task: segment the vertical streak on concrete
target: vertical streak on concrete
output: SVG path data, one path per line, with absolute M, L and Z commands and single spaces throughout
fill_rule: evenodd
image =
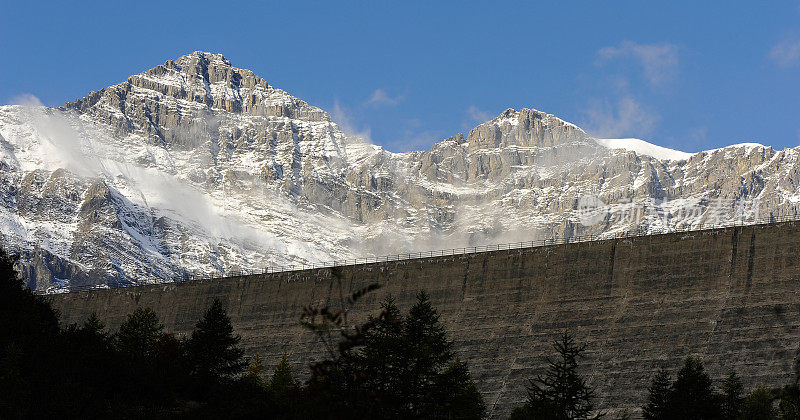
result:
M 613 313 L 608 319 L 607 332 L 604 338 L 600 338 L 598 346 L 600 352 L 606 352 L 608 348 L 613 348 L 612 337 L 617 329 L 620 321 L 628 308 L 628 299 L 629 285 L 623 275 L 622 281 L 624 285 L 620 284 L 619 287 L 624 288 L 622 295 L 615 306 Z M 610 254 L 608 273 L 608 283 L 611 287 L 609 294 L 613 296 L 614 284 L 614 272 L 617 256 L 617 248 L 618 240 L 614 239 L 612 243 Z M 599 364 L 595 363 L 589 375 L 589 384 L 595 383 L 595 376 L 603 377 L 597 368 Z M 608 403 L 605 396 L 598 398 L 601 404 Z M 623 249 L 623 255 L 626 255 Z
M 732 248 L 730 262 L 729 281 L 732 281 L 734 272 L 737 254 L 738 248 L 738 244 L 739 232 L 740 228 L 734 226 L 733 230 L 732 241 Z
M 617 240 L 614 240 L 611 248 L 610 257 L 609 271 L 608 272 L 609 282 L 613 282 L 614 269 L 616 256 L 616 252 Z
M 463 279 L 461 291 L 461 298 L 462 304 L 464 303 L 468 277 L 471 258 L 467 258 L 466 260 Z
M 725 293 L 722 299 L 720 299 L 719 305 L 716 311 L 717 315 L 712 322 L 712 326 L 702 351 L 703 353 L 707 352 L 719 324 L 724 318 L 725 309 L 729 306 L 728 304 L 730 299 L 734 281 L 733 275 L 737 252 L 738 248 L 739 228 L 734 226 L 731 238 L 732 245 L 731 246 L 730 270 L 728 275 L 727 284 L 725 288 Z M 751 264 L 752 262 L 752 255 L 751 257 Z
M 755 251 L 755 229 L 751 227 L 751 233 L 749 254 L 747 274 L 745 290 L 750 290 L 753 275 L 753 271 Z
M 247 291 L 246 283 L 240 281 L 239 287 L 240 291 L 238 302 L 238 314 L 242 314 L 243 312 L 243 306 L 245 299 L 245 294 L 248 290 Z
M 507 366 L 501 380 L 501 385 L 488 404 L 489 408 L 488 413 L 496 413 L 500 399 L 504 395 L 508 392 L 510 384 L 509 379 L 511 376 L 522 351 L 523 351 L 523 347 L 515 344 L 513 354 L 513 358 Z M 524 264 L 523 258 L 519 258 L 519 271 L 521 274 Z M 522 291 L 524 280 L 521 276 L 518 283 L 518 289 Z M 529 315 L 529 319 L 536 317 L 537 311 L 537 306 L 534 305 L 533 313 Z M 485 271 L 487 261 L 484 257 L 483 264 L 483 270 Z M 520 316 L 519 324 L 524 323 L 521 320 L 522 316 Z M 521 332 L 526 329 L 522 326 L 520 329 Z M 520 250 L 520 255 L 522 255 L 522 250 Z M 500 336 L 499 340 L 503 340 Z
M 339 277 L 338 279 L 339 274 L 334 266 L 331 270 L 331 280 L 329 283 L 329 288 L 325 304 L 326 306 L 330 307 L 334 289 L 336 283 L 339 282 L 339 288 L 341 293 L 341 285 Z

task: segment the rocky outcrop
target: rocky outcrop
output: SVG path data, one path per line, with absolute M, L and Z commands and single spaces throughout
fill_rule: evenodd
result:
M 130 76 L 127 81 L 90 94 L 83 98 L 65 105 L 65 109 L 73 109 L 111 127 L 117 135 L 137 134 L 178 147 L 194 147 L 193 134 L 213 135 L 218 134 L 217 121 L 203 127 L 201 119 L 208 118 L 216 112 L 265 117 L 280 117 L 315 122 L 331 122 L 329 115 L 323 111 L 270 86 L 267 82 L 248 70 L 234 68 L 223 55 L 196 52 L 167 62 L 137 75 Z M 280 131 L 264 129 L 258 130 L 232 130 L 233 141 L 251 140 L 255 137 L 263 138 L 269 133 L 276 137 Z

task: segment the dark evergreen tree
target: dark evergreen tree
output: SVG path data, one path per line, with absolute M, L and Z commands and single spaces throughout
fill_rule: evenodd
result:
M 442 374 L 438 381 L 437 394 L 434 399 L 440 402 L 440 409 L 431 417 L 461 419 L 479 419 L 484 418 L 486 407 L 482 397 L 470 375 L 467 365 L 456 358 Z
M 243 355 L 243 351 L 238 345 L 241 339 L 237 334 L 236 336 L 230 320 L 220 301 L 215 299 L 203 317 L 197 324 L 188 342 L 188 351 L 192 366 L 192 373 L 202 381 L 216 382 L 228 379 L 242 372 L 246 365 Z
M 339 346 L 340 355 L 334 359 L 315 365 L 307 392 L 315 411 L 308 417 L 386 418 L 482 418 L 485 409 L 481 397 L 469 375 L 466 365 L 453 361 L 452 345 L 447 339 L 446 332 L 439 322 L 439 317 L 426 295 L 421 292 L 407 315 L 403 317 L 390 296 L 382 303 L 381 315 L 369 319 L 367 323 L 355 329 L 355 333 L 345 335 L 345 339 Z M 319 313 L 331 313 L 325 309 Z
M 662 368 L 657 371 L 648 389 L 648 400 L 642 411 L 643 418 L 649 420 L 664 420 L 669 418 L 669 401 L 672 389 L 671 382 L 668 371 Z
M 722 386 L 722 417 L 725 419 L 738 419 L 741 415 L 742 405 L 744 400 L 742 383 L 735 371 L 731 371 Z
M 789 420 L 789 419 L 796 420 L 800 420 L 800 389 L 796 382 L 781 389 L 779 393 L 779 404 L 778 406 L 779 418 Z
M 190 374 L 191 368 L 187 355 L 186 344 L 184 340 L 179 339 L 172 334 L 166 333 L 162 333 L 156 344 L 157 352 L 155 358 L 151 363 L 155 366 L 156 376 L 151 382 L 153 389 L 161 396 L 175 399 L 188 398 L 191 380 Z
M 293 376 L 291 367 L 288 361 L 288 356 L 284 354 L 279 363 L 275 368 L 268 384 L 269 391 L 278 399 L 284 398 L 297 391 L 298 385 Z
M 553 345 L 557 354 L 556 358 L 547 357 L 548 368 L 544 376 L 537 376 L 536 380 L 531 380 L 528 389 L 528 400 L 525 405 L 516 409 L 512 413 L 511 419 L 588 419 L 594 408 L 592 401 L 594 394 L 592 390 L 578 372 L 578 359 L 585 349 L 585 345 L 576 345 L 574 338 L 566 331 L 560 338 L 554 341 Z
M 96 313 L 97 312 L 92 312 L 89 318 L 87 318 L 81 328 L 88 334 L 107 344 L 111 344 L 111 337 L 107 330 L 105 325 L 99 318 Z
M 261 359 L 260 354 L 256 353 L 253 357 L 249 363 L 245 377 L 253 383 L 259 386 L 266 388 L 267 384 L 264 379 L 264 377 L 266 370 Z
M 104 402 L 112 398 L 115 390 L 119 388 L 117 384 L 121 377 L 127 380 L 126 374 L 120 371 L 119 364 L 120 358 L 118 353 L 114 349 L 112 337 L 106 330 L 104 325 L 94 313 L 80 326 L 70 325 L 61 332 L 61 351 L 58 357 L 63 361 L 63 368 L 70 387 L 80 391 L 74 393 L 70 398 L 76 414 L 80 413 L 82 417 L 93 417 L 107 415 L 108 407 L 104 406 Z
M 170 334 L 165 334 L 156 314 L 150 309 L 139 309 L 132 313 L 112 337 L 95 314 L 80 325 L 73 324 L 63 329 L 59 328 L 57 316 L 45 299 L 24 288 L 14 269 L 14 259 L 6 256 L 0 249 L 0 418 L 168 418 L 186 416 L 190 418 L 217 418 L 288 417 L 270 410 L 271 401 L 264 387 L 254 387 L 244 381 L 229 383 L 213 402 L 207 398 L 191 401 L 185 390 L 193 388 L 198 377 L 191 377 L 185 343 Z M 195 337 L 195 343 L 203 342 L 199 338 L 215 337 L 210 331 L 221 331 L 211 310 Z M 215 375 L 227 375 L 228 369 L 214 369 Z M 217 376 L 213 382 L 221 382 Z
M 348 324 L 348 314 L 350 307 L 366 295 L 381 286 L 374 283 L 352 293 L 346 299 L 342 297 L 338 301 L 338 307 L 312 305 L 305 307 L 300 318 L 300 325 L 315 334 L 319 339 L 324 351 L 328 353 L 328 358 L 311 365 L 311 375 L 303 392 L 302 418 L 361 418 L 369 416 L 365 409 L 373 406 L 368 395 L 364 395 L 362 383 L 369 380 L 370 375 L 360 372 L 359 365 L 366 363 L 362 359 L 368 356 L 360 354 L 359 350 L 363 347 L 372 328 L 386 316 L 385 308 L 377 317 L 372 317 L 364 324 L 352 326 Z M 339 289 L 339 295 L 344 297 L 342 275 L 340 268 L 333 268 L 332 274 Z
M 118 373 L 119 377 L 119 388 L 127 397 L 128 401 L 118 401 L 119 406 L 114 409 L 123 411 L 129 408 L 136 411 L 152 412 L 165 403 L 164 399 L 170 397 L 164 394 L 163 382 L 164 378 L 163 365 L 159 358 L 159 341 L 163 334 L 163 327 L 154 311 L 149 308 L 137 308 L 120 326 L 114 337 L 114 345 L 120 357 L 121 367 Z
M 115 338 L 117 348 L 128 361 L 133 364 L 145 364 L 153 360 L 158 352 L 158 342 L 163 332 L 163 326 L 160 322 L 155 312 L 149 308 L 137 308 L 133 313 L 129 314 L 125 322 L 121 324 Z
M 712 382 L 709 376 L 705 371 L 702 362 L 696 358 L 690 357 L 685 360 L 684 366 L 680 369 L 674 382 L 670 400 L 671 415 L 675 418 L 712 419 L 718 419 L 721 415 L 721 396 L 715 393 L 712 387 Z
M 364 330 L 361 345 L 349 352 L 343 360 L 343 367 L 353 408 L 376 417 L 394 417 L 403 415 L 405 397 L 402 381 L 407 378 L 409 369 L 403 333 L 403 318 L 392 297 L 388 296 L 381 304 L 381 312 L 379 316 L 370 318 L 369 327 Z
M 297 409 L 300 404 L 300 388 L 293 376 L 291 367 L 288 360 L 288 356 L 284 354 L 275 369 L 266 387 L 270 404 L 270 411 L 275 418 L 291 418 L 298 414 Z
M 406 316 L 403 329 L 402 364 L 399 393 L 406 403 L 415 407 L 409 414 L 423 415 L 422 410 L 430 409 L 427 406 L 438 404 L 442 401 L 434 401 L 433 397 L 439 376 L 453 360 L 452 344 L 447 340 L 447 334 L 444 326 L 439 323 L 439 315 L 432 305 L 425 291 L 420 291 L 417 296 L 417 301 Z
M 243 350 L 238 345 L 241 339 L 234 331 L 231 321 L 220 301 L 215 299 L 198 322 L 190 337 L 185 343 L 186 353 L 193 391 L 192 395 L 204 404 L 192 412 L 189 417 L 211 418 L 285 418 L 284 413 L 276 413 L 274 403 L 260 375 L 264 366 L 259 367 L 260 361 L 255 361 L 249 374 L 241 375 L 249 363 L 243 358 Z
M 92 316 L 82 325 L 71 325 L 63 329 L 59 328 L 57 315 L 46 299 L 25 288 L 14 268 L 16 258 L 8 256 L 0 249 L 0 418 L 106 418 L 111 416 L 111 401 L 122 399 L 117 397 L 129 389 L 124 386 L 128 383 L 127 369 L 120 369 L 121 359 L 103 325 L 96 316 Z M 130 400 L 132 396 L 126 392 L 126 397 Z
M 64 401 L 59 397 L 64 394 L 64 390 L 59 390 L 63 376 L 62 366 L 55 362 L 52 356 L 60 351 L 58 316 L 45 300 L 26 289 L 14 267 L 18 257 L 8 255 L 0 248 L 0 418 L 17 418 L 27 416 L 46 416 Z
M 742 406 L 742 411 L 741 418 L 745 420 L 778 420 L 778 413 L 774 406 L 775 399 L 775 395 L 772 390 L 764 387 L 758 387 L 752 391 L 745 399 Z
M 0 249 L 0 346 L 6 346 L 10 345 L 31 348 L 45 340 L 52 341 L 59 331 L 58 316 L 45 299 L 32 293 L 30 289 L 25 288 L 14 267 L 18 259 L 18 256 L 8 256 L 4 250 Z

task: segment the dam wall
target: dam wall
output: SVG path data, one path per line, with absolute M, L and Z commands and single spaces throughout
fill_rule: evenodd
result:
M 467 362 L 493 418 L 505 418 L 512 408 L 524 401 L 526 380 L 543 371 L 552 340 L 565 330 L 587 346 L 581 369 L 597 393 L 596 407 L 615 411 L 626 409 L 637 418 L 653 373 L 660 366 L 675 371 L 689 355 L 701 357 L 717 385 L 734 368 L 742 378 L 747 390 L 754 385 L 781 386 L 792 381 L 800 340 L 800 222 L 788 222 L 577 243 L 337 267 L 338 277 L 328 268 L 115 289 L 84 291 L 51 296 L 65 323 L 81 322 L 95 311 L 113 331 L 136 307 L 150 307 L 157 312 L 168 331 L 188 334 L 214 298 L 222 300 L 248 354 L 259 353 L 266 364 L 275 365 L 287 351 L 298 378 L 306 379 L 308 362 L 323 356 L 315 336 L 299 327 L 299 317 L 305 305 L 337 302 L 340 290 L 346 295 L 374 281 L 385 286 L 358 302 L 350 311 L 351 320 L 362 320 L 379 311 L 379 302 L 390 293 L 404 312 L 414 303 L 416 293 L 424 288 L 438 310 L 461 359 Z

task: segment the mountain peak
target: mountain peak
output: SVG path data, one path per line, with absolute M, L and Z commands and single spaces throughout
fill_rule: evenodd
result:
M 178 57 L 175 61 L 179 61 L 195 57 L 207 60 L 218 60 L 227 64 L 227 65 L 231 65 L 230 61 L 221 53 L 215 53 L 203 51 L 198 50 Z
M 202 78 L 205 82 L 212 83 L 223 82 L 227 83 L 232 82 L 237 75 L 243 78 L 252 79 L 254 83 L 268 86 L 263 79 L 255 75 L 251 70 L 236 68 L 231 63 L 224 55 L 217 53 L 213 53 L 198 51 L 190 53 L 174 59 L 168 60 L 163 64 L 133 77 L 140 76 L 146 74 L 158 73 L 161 68 L 176 71 L 187 76 L 193 76 Z
M 318 108 L 314 107 L 282 90 L 272 87 L 263 79 L 250 70 L 234 67 L 223 54 L 195 51 L 129 77 L 123 82 L 89 94 L 84 98 L 65 104 L 65 108 L 75 110 L 111 127 L 114 134 L 123 135 L 135 133 L 162 143 L 181 142 L 197 123 L 201 123 L 212 116 L 228 113 L 237 114 L 251 118 L 268 119 L 272 117 L 294 119 L 312 122 L 331 122 L 330 115 Z
M 586 139 L 588 135 L 580 128 L 553 115 L 535 109 L 523 108 L 518 111 L 512 108 L 508 108 L 496 117 L 470 130 L 467 139 L 470 151 L 485 149 L 491 149 L 506 146 L 541 147 L 550 147 L 567 142 Z
M 233 67 L 230 61 L 222 54 L 203 51 L 194 51 L 166 61 L 162 66 L 174 68 L 176 65 L 181 66 L 196 63 L 207 66 L 212 63 L 219 66 Z

